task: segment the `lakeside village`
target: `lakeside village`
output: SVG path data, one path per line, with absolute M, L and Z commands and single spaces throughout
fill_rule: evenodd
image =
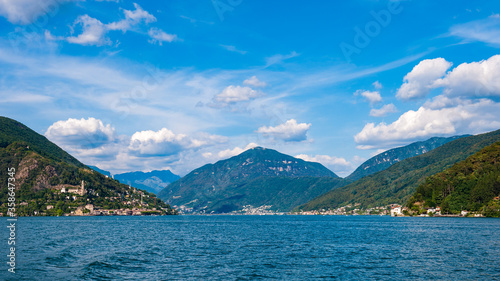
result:
M 374 215 L 398 217 L 407 217 L 411 216 L 426 217 L 484 217 L 480 212 L 469 212 L 464 210 L 459 214 L 444 214 L 439 206 L 434 208 L 422 209 L 418 212 L 415 209 L 411 210 L 410 208 L 402 206 L 398 204 L 392 204 L 385 206 L 363 209 L 361 209 L 361 203 L 351 204 L 331 210 L 323 210 L 283 212 L 278 212 L 271 210 L 272 205 L 265 205 L 258 207 L 254 207 L 250 205 L 246 205 L 240 210 L 229 213 L 226 215 L 339 215 L 343 216 L 358 215 Z M 181 206 L 179 210 L 179 214 L 184 214 L 185 206 Z M 213 215 L 202 211 L 198 214 L 205 215 Z M 494 199 L 498 200 L 500 199 L 496 198 Z
M 421 209 L 418 211 L 396 204 L 391 204 L 386 206 L 363 209 L 360 208 L 361 204 L 357 203 L 355 204 L 351 204 L 331 210 L 327 210 L 323 209 L 319 211 L 318 210 L 308 211 L 301 211 L 294 214 L 301 215 L 382 215 L 389 215 L 395 217 L 413 216 L 424 217 L 483 217 L 482 213 L 467 212 L 469 211 L 464 210 L 459 214 L 448 214 L 442 213 L 441 207 L 437 206 L 435 208 Z
M 398 204 L 392 204 L 384 206 L 365 209 L 362 209 L 360 203 L 351 204 L 331 210 L 332 209 L 326 210 L 325 209 L 319 210 L 307 211 L 277 212 L 271 209 L 273 205 L 265 205 L 257 207 L 250 205 L 246 205 L 240 210 L 229 213 L 225 213 L 224 215 L 339 215 L 343 216 L 358 215 L 374 215 L 398 217 L 407 217 L 411 216 L 426 217 L 483 217 L 483 214 L 476 212 L 471 212 L 464 210 L 459 214 L 447 214 L 443 212 L 439 206 L 425 209 L 423 208 L 417 210 L 402 206 Z M 203 210 L 197 213 L 192 213 L 193 208 L 189 208 L 184 205 L 179 206 L 175 206 L 180 214 L 217 215 L 216 213 L 208 213 Z M 498 196 L 494 200 L 500 200 Z
M 99 193 L 85 187 L 85 183 L 83 180 L 79 186 L 65 184 L 54 186 L 47 190 L 45 198 L 41 198 L 23 201 L 18 204 L 18 215 L 23 216 L 103 216 L 110 215 L 121 216 L 162 215 L 168 214 L 173 211 L 165 204 L 157 204 L 157 198 L 147 193 L 130 186 L 122 194 L 118 193 L 113 197 L 99 197 Z M 0 217 L 7 214 L 0 213 Z M 159 200 L 159 203 L 164 203 Z

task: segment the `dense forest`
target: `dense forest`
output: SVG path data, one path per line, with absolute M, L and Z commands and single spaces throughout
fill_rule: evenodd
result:
M 408 207 L 417 212 L 423 209 L 440 206 L 442 213 L 457 214 L 464 210 L 472 212 L 480 212 L 486 216 L 500 217 L 500 206 L 498 198 L 500 194 L 500 142 L 496 142 L 463 161 L 442 172 L 429 177 L 417 189 L 415 193 L 408 202 Z

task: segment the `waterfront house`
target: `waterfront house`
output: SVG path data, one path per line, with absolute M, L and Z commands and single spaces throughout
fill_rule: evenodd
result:
M 394 205 L 396 206 L 391 207 L 391 216 L 401 216 L 402 214 L 402 206 L 398 205 Z

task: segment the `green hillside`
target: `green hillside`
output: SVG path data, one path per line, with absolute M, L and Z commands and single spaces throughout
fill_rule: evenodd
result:
M 388 205 L 394 203 L 404 204 L 412 196 L 418 186 L 424 182 L 426 177 L 433 175 L 442 171 L 463 160 L 489 145 L 500 140 L 500 130 L 488 133 L 474 136 L 464 137 L 445 144 L 427 153 L 398 162 L 385 170 L 363 178 L 357 181 L 329 192 L 297 208 L 297 210 L 314 210 L 335 208 L 349 204 L 360 203 L 362 208 Z
M 23 124 L 10 118 L 0 116 L 0 148 L 4 148 L 14 142 L 26 142 L 31 150 L 49 159 L 66 162 L 66 163 L 83 168 L 86 166 L 72 156 L 53 143 L 49 141 L 46 137 L 39 134 Z
M 193 171 L 184 177 L 168 186 L 158 193 L 158 197 L 164 199 L 170 204 L 179 206 L 187 212 L 225 213 L 243 209 L 243 205 L 251 205 L 255 207 L 266 205 L 271 205 L 272 210 L 286 211 L 342 184 L 344 181 L 319 163 L 309 162 L 286 155 L 273 150 L 258 147 L 244 152 L 229 159 L 206 165 Z
M 500 205 L 496 197 L 500 196 L 500 141 L 484 148 L 475 154 L 460 162 L 440 173 L 434 175 L 427 178 L 424 183 L 418 186 L 415 193 L 410 199 L 407 206 L 415 211 L 419 211 L 426 208 L 440 206 L 442 213 L 458 214 L 463 210 L 475 212 L 481 212 L 485 215 L 499 217 L 500 215 Z
M 80 211 L 91 212 L 84 207 L 91 204 L 93 208 L 114 212 L 125 212 L 134 208 L 152 210 L 157 209 L 150 213 L 165 214 L 174 214 L 175 210 L 152 194 L 129 187 L 90 169 L 39 134 L 14 120 L 2 118 L 2 126 L 0 130 L 2 145 L 0 149 L 0 170 L 5 172 L 0 173 L 0 180 L 2 184 L 0 190 L 0 213 L 7 216 L 8 188 L 7 182 L 15 183 L 16 215 L 21 216 L 44 215 L 60 215 Z M 79 192 L 63 192 L 63 189 L 83 190 Z M 16 171 L 10 174 L 6 172 L 13 167 Z M 83 180 L 84 188 L 80 188 Z M 7 180 L 12 177 L 16 180 Z

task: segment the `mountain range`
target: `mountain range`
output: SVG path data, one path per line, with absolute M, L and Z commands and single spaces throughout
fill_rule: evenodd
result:
M 156 194 L 164 188 L 176 180 L 180 179 L 180 176 L 174 174 L 169 170 L 156 170 L 149 172 L 131 172 L 119 174 L 114 175 L 113 178 L 120 181 L 122 183 L 130 185 L 134 187 L 142 189 L 152 193 Z
M 246 206 L 256 207 L 266 205 L 271 210 L 288 211 L 299 205 L 307 202 L 317 196 L 355 182 L 360 178 L 365 177 L 384 170 L 394 164 L 417 155 L 423 154 L 451 141 L 467 136 L 457 136 L 448 138 L 435 137 L 428 140 L 389 150 L 373 157 L 365 162 L 349 176 L 342 180 L 336 175 L 322 166 L 317 171 L 302 165 L 312 165 L 312 162 L 307 162 L 282 154 L 270 149 L 256 148 L 229 159 L 220 161 L 215 164 L 206 165 L 194 171 L 157 194 L 159 197 L 187 212 L 223 213 L 240 211 Z M 295 163 L 291 167 L 283 163 Z
M 409 145 L 388 150 L 373 157 L 366 161 L 355 170 L 352 174 L 345 178 L 344 183 L 348 183 L 353 182 L 361 178 L 386 169 L 392 165 L 405 159 L 425 153 L 442 145 L 453 140 L 466 136 L 456 136 L 447 138 L 439 137 L 435 137 L 425 141 L 416 142 Z M 108 171 L 103 170 L 95 166 L 88 166 L 102 174 L 118 180 L 122 183 L 130 185 L 147 191 L 156 194 L 171 183 L 181 178 L 168 170 L 147 172 L 131 172 L 113 175 Z
M 19 122 L 0 116 L 0 169 L 16 168 L 16 194 L 20 199 L 19 215 L 31 215 L 36 214 L 57 215 L 72 212 L 88 203 L 102 209 L 124 209 L 143 206 L 170 214 L 176 212 L 158 197 L 187 213 L 242 213 L 281 212 L 332 209 L 351 204 L 364 208 L 383 206 L 393 203 L 405 204 L 414 209 L 441 204 L 451 212 L 457 212 L 459 206 L 496 214 L 500 184 L 498 173 L 498 150 L 500 138 L 500 130 L 473 136 L 459 136 L 448 138 L 435 138 L 386 151 L 368 160 L 345 179 L 339 177 L 319 163 L 304 161 L 271 149 L 256 147 L 233 157 L 200 167 L 181 178 L 168 171 L 134 172 L 116 175 L 114 180 L 109 172 L 93 167 L 86 166 L 56 145 Z M 6 187 L 1 187 L 0 195 L 1 202 L 7 202 L 8 193 Z M 0 181 L 7 182 L 8 173 L 0 173 Z M 6 204 L 1 204 L 0 213 L 6 213 Z M 77 190 L 67 196 L 62 190 Z
M 102 174 L 115 179 L 124 184 L 132 186 L 140 189 L 145 190 L 151 193 L 156 194 L 171 183 L 181 178 L 179 176 L 174 174 L 169 170 L 156 170 L 149 172 L 135 171 L 137 172 L 129 172 L 118 174 L 112 175 L 109 171 L 103 170 L 95 166 L 87 166 L 90 168 Z
M 231 158 L 212 164 L 208 164 L 193 171 L 184 177 L 168 186 L 158 193 L 158 197 L 186 212 L 205 213 L 227 213 L 235 211 L 241 211 L 244 207 L 255 208 L 266 206 L 271 210 L 278 211 L 289 211 L 296 205 L 304 203 L 317 196 L 344 182 L 345 181 L 319 163 L 309 162 L 283 154 L 271 149 L 256 147 Z
M 332 209 L 351 204 L 361 204 L 360 207 L 365 208 L 378 206 L 382 206 L 394 203 L 404 204 L 413 194 L 418 186 L 424 182 L 427 177 L 443 171 L 450 167 L 456 163 L 464 160 L 483 148 L 492 144 L 500 140 L 500 129 L 489 133 L 459 138 L 421 155 L 409 158 L 394 164 L 385 170 L 379 172 L 362 178 L 345 186 L 332 190 L 295 209 L 298 210 L 309 210 Z

